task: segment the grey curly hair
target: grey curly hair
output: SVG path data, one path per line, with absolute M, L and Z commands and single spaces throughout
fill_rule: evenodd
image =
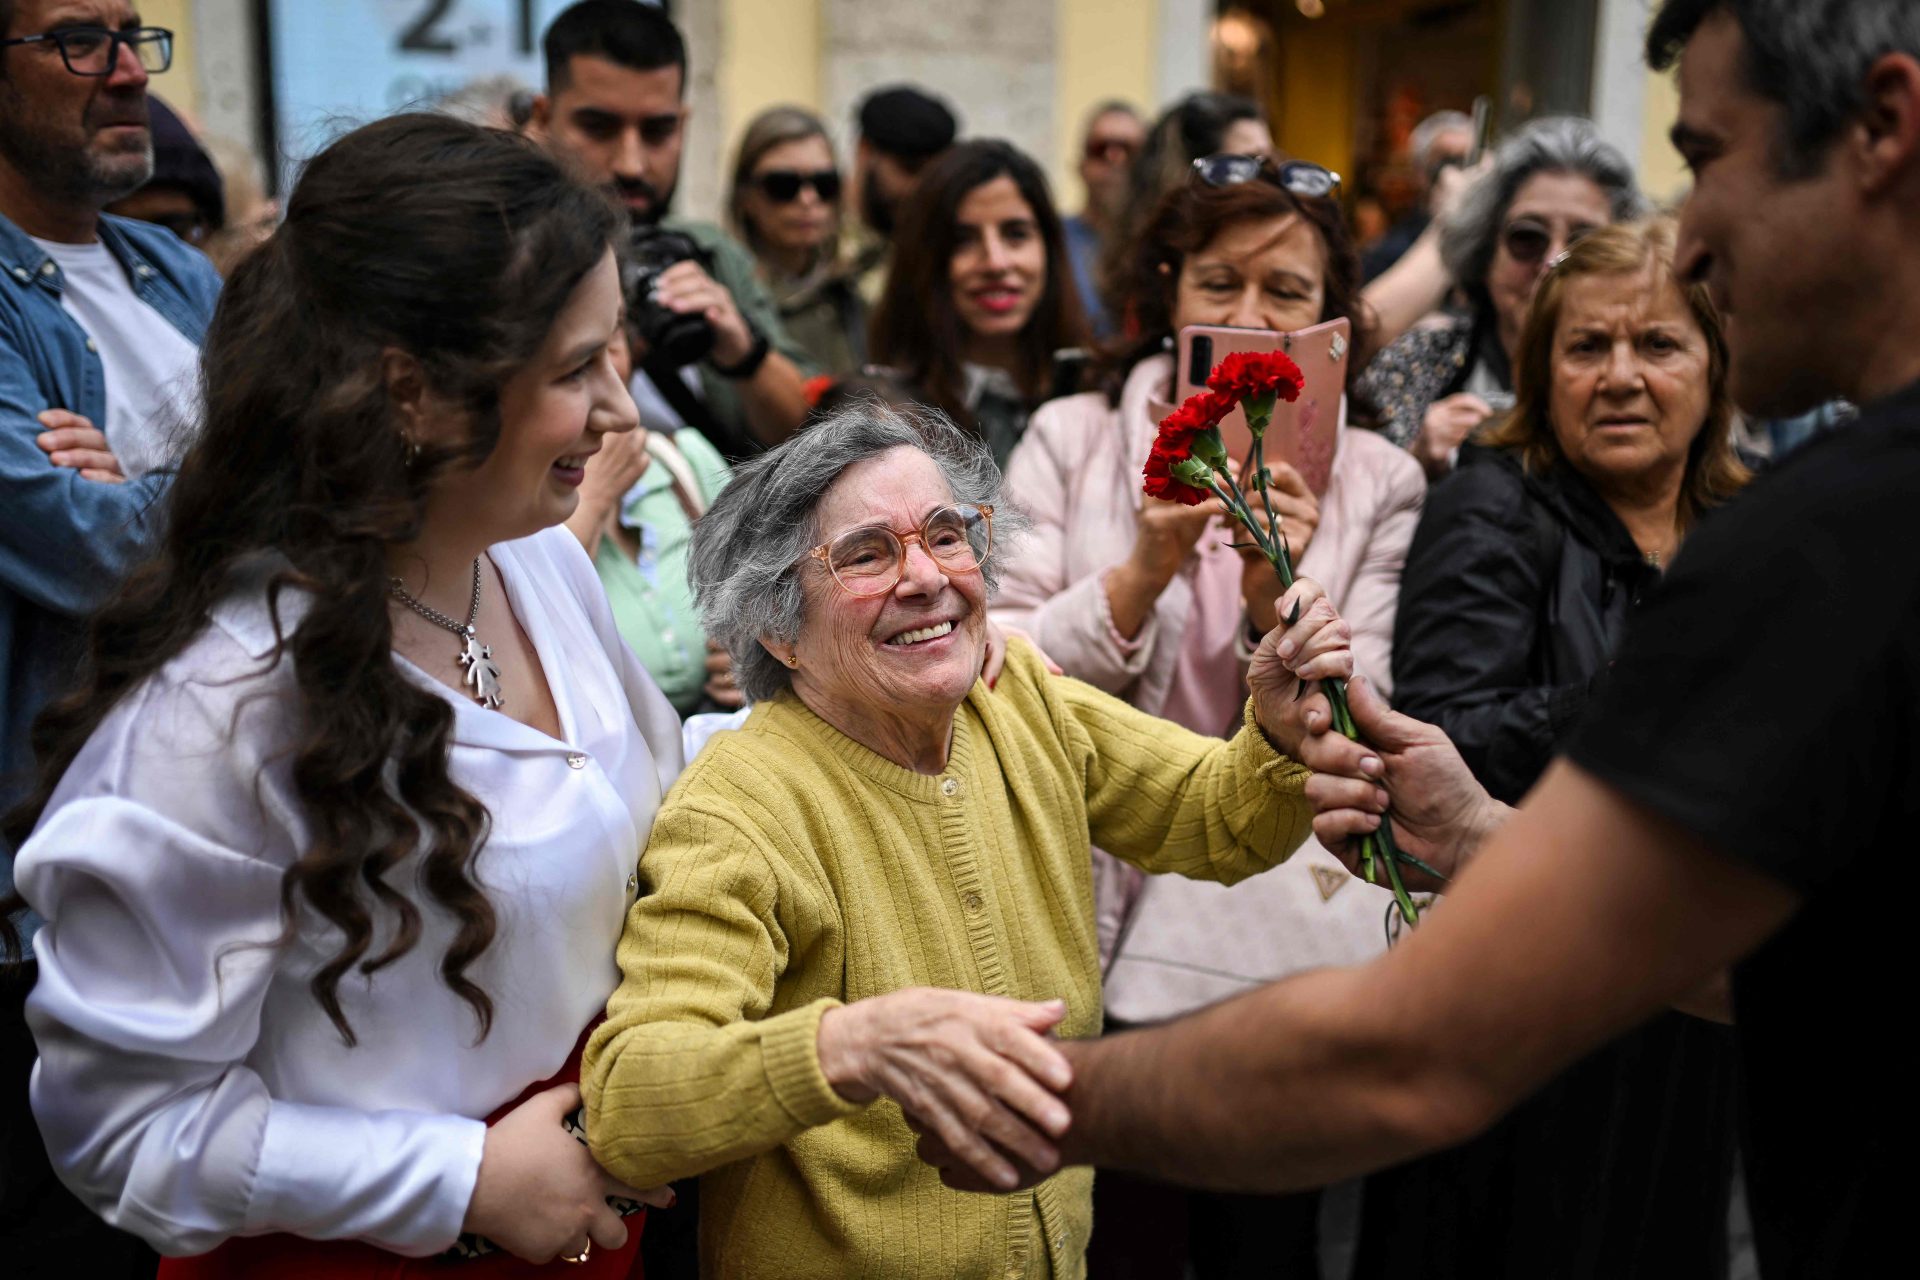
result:
M 895 408 L 874 399 L 855 404 L 821 419 L 782 445 L 737 467 L 729 484 L 693 528 L 689 571 L 706 634 L 730 653 L 737 684 L 750 700 L 766 700 L 790 685 L 791 672 L 760 643 L 764 637 L 791 644 L 799 637 L 805 609 L 801 575 L 815 565 L 807 553 L 824 539 L 816 519 L 817 507 L 842 471 L 859 462 L 900 447 L 919 449 L 939 466 L 955 502 L 993 506 L 994 552 L 981 568 L 990 594 L 1008 545 L 1027 526 L 1023 516 L 1000 499 L 1001 477 L 988 446 L 935 410 L 917 407 Z
M 1636 182 L 1631 164 L 1619 150 L 1604 140 L 1592 122 L 1581 117 L 1561 116 L 1532 120 L 1502 142 L 1495 153 L 1493 168 L 1464 194 L 1441 230 L 1441 254 L 1451 277 L 1480 305 L 1487 304 L 1486 280 L 1510 205 L 1521 187 L 1531 178 L 1542 173 L 1568 173 L 1589 177 L 1607 196 L 1613 223 L 1628 221 L 1644 216 L 1649 207 Z

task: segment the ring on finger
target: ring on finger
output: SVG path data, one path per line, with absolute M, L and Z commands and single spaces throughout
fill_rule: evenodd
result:
M 591 1253 L 592 1243 L 590 1239 L 584 1243 L 576 1254 L 561 1254 L 559 1260 L 569 1265 L 580 1265 L 587 1262 Z

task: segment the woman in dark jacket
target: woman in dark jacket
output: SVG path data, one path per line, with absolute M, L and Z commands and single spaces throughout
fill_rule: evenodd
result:
M 1706 292 L 1674 282 L 1672 225 L 1658 222 L 1595 231 L 1548 269 L 1517 351 L 1515 411 L 1432 493 L 1408 556 L 1392 654 L 1398 708 L 1445 728 L 1483 784 L 1498 798 L 1516 803 L 1538 778 L 1587 705 L 1635 612 L 1694 521 L 1735 494 L 1748 478 L 1733 449 L 1724 339 Z M 1621 1278 L 1724 1275 L 1727 1198 L 1732 1169 L 1731 1045 L 1723 1028 L 1674 1012 L 1576 1065 L 1486 1136 L 1370 1179 L 1356 1276 L 1497 1276 Z

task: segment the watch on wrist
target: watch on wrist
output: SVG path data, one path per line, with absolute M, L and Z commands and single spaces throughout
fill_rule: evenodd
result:
M 770 342 L 766 334 L 749 320 L 747 322 L 752 341 L 749 350 L 741 360 L 731 365 L 712 364 L 714 371 L 722 377 L 732 380 L 747 380 L 755 375 L 770 353 Z

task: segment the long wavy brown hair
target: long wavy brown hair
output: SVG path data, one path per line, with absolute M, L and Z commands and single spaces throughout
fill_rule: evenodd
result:
M 537 350 L 575 286 L 610 248 L 620 216 L 605 197 L 571 180 L 538 147 L 510 134 L 431 115 L 396 115 L 343 136 L 310 162 L 291 197 L 283 226 L 228 281 L 203 349 L 204 423 L 172 486 L 160 549 L 95 617 L 76 691 L 43 713 L 32 732 L 39 773 L 32 796 L 7 819 L 8 839 L 23 843 L 77 753 L 111 710 L 198 636 L 215 604 L 265 577 L 278 641 L 269 662 L 290 661 L 293 687 L 291 773 L 311 839 L 281 882 L 286 941 L 306 907 L 339 932 L 342 943 L 309 985 L 348 1044 L 355 1039 L 336 992 L 350 970 L 373 975 L 419 941 L 422 903 L 397 880 L 417 874 L 429 906 L 449 913 L 459 927 L 439 965 L 440 978 L 473 1008 L 483 1038 L 493 1017 L 489 995 L 465 975 L 495 936 L 496 915 L 473 872 L 490 821 L 485 805 L 448 775 L 452 705 L 403 675 L 393 656 L 387 547 L 416 538 L 434 477 L 487 457 L 500 435 L 500 388 Z M 466 442 L 410 456 L 382 375 L 382 352 L 395 347 L 417 358 L 431 387 L 472 424 Z M 307 599 L 292 633 L 281 629 L 289 591 Z M 371 955 L 378 926 L 391 923 L 390 942 Z
M 1672 219 L 1656 218 L 1638 222 L 1615 224 L 1584 236 L 1551 265 L 1538 287 L 1516 351 L 1513 411 L 1477 436 L 1478 443 L 1514 452 L 1529 471 L 1543 471 L 1563 458 L 1550 417 L 1555 337 L 1570 281 L 1591 276 L 1644 277 L 1650 289 L 1671 281 L 1678 290 L 1705 339 L 1709 354 L 1707 419 L 1690 447 L 1681 490 L 1679 515 L 1683 527 L 1737 494 L 1753 477 L 1740 460 L 1732 438 L 1738 413 L 1728 383 L 1729 354 L 1720 315 L 1704 283 L 1682 284 L 1673 277 L 1676 229 Z
M 963 362 L 967 331 L 952 297 L 951 261 L 959 242 L 956 212 L 968 193 L 1000 177 L 1010 177 L 1031 209 L 1047 253 L 1047 278 L 1040 298 L 1020 335 L 1022 366 L 1013 375 L 1030 408 L 1035 407 L 1049 392 L 1055 351 L 1083 346 L 1087 330 L 1059 217 L 1042 171 L 1033 160 L 1004 140 L 974 140 L 950 147 L 922 171 L 902 211 L 885 289 L 871 316 L 869 346 L 875 363 L 895 370 L 923 399 L 969 429 L 978 429 L 965 404 Z

